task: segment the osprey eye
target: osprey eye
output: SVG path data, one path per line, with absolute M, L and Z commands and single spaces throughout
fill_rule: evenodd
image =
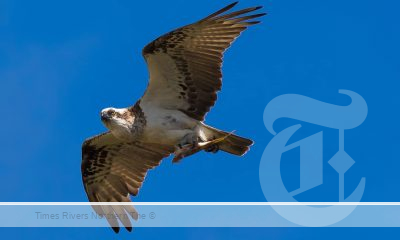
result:
M 113 117 L 114 115 L 115 117 L 116 112 L 113 110 L 109 110 L 108 113 L 108 115 Z

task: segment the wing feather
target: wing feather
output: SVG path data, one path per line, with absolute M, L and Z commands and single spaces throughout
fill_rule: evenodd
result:
M 141 104 L 151 104 L 168 109 L 176 109 L 185 113 L 192 118 L 202 121 L 206 114 L 215 103 L 217 96 L 217 92 L 221 89 L 222 83 L 222 73 L 221 69 L 223 53 L 240 34 L 243 31 L 249 26 L 259 23 L 259 21 L 249 21 L 265 15 L 264 13 L 248 15 L 244 15 L 262 8 L 260 7 L 252 7 L 225 14 L 229 10 L 233 8 L 237 2 L 227 6 L 203 19 L 197 22 L 177 29 L 158 38 L 143 48 L 143 55 L 148 65 L 150 78 L 149 85 L 141 101 Z
M 124 142 L 114 137 L 111 133 L 107 132 L 89 139 L 84 142 L 82 148 L 82 177 L 85 190 L 90 201 L 95 202 L 131 202 L 129 195 L 137 195 L 148 171 L 159 165 L 163 158 L 169 156 L 173 149 L 172 147 L 155 144 L 146 144 L 138 142 Z M 137 213 L 132 205 L 110 206 L 102 205 L 93 207 L 97 214 L 105 216 L 114 231 L 119 232 L 118 218 L 128 231 L 132 230 L 132 226 L 128 216 L 129 214 L 133 219 L 137 219 Z

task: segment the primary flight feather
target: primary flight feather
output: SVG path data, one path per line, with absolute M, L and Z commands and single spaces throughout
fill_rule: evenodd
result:
M 109 131 L 86 140 L 82 147 L 82 175 L 84 187 L 89 200 L 93 202 L 130 202 L 130 195 L 137 195 L 146 175 L 147 171 L 159 165 L 162 159 L 174 153 L 174 162 L 202 150 L 213 152 L 220 150 L 240 156 L 246 153 L 253 142 L 248 139 L 210 127 L 203 122 L 207 113 L 214 104 L 222 84 L 222 76 L 221 69 L 223 53 L 240 34 L 249 26 L 259 23 L 256 19 L 266 14 L 248 14 L 262 7 L 253 7 L 229 13 L 225 13 L 235 6 L 237 1 L 195 23 L 177 29 L 158 38 L 144 47 L 143 54 L 148 66 L 150 78 L 148 86 L 142 98 L 133 106 L 121 109 L 107 108 L 101 111 L 101 120 Z M 129 219 L 121 216 L 129 214 L 136 220 L 137 214 L 132 205 L 110 206 L 93 206 L 98 214 L 117 217 L 105 217 L 117 233 L 119 229 L 117 218 L 130 231 L 132 227 Z

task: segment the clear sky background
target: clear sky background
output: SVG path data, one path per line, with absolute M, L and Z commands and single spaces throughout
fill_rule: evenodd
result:
M 346 194 L 350 194 L 363 176 L 368 180 L 362 201 L 400 201 L 399 186 L 399 132 L 400 27 L 399 1 L 315 0 L 242 0 L 237 9 L 261 4 L 269 15 L 263 18 L 263 23 L 246 31 L 225 55 L 223 88 L 218 101 L 206 120 L 208 124 L 252 138 L 257 142 L 245 157 L 239 158 L 223 153 L 215 155 L 202 153 L 183 160 L 180 165 L 172 165 L 169 158 L 160 167 L 150 172 L 144 185 L 135 201 L 197 201 L 220 201 L 249 202 L 266 201 L 261 190 L 258 173 L 261 154 L 272 137 L 263 124 L 263 112 L 268 101 L 281 94 L 296 93 L 339 105 L 349 105 L 349 99 L 337 93 L 339 89 L 353 90 L 363 96 L 369 107 L 368 119 L 359 127 L 346 133 L 346 149 L 356 162 L 346 175 Z M 104 131 L 99 116 L 100 110 L 106 107 L 125 107 L 134 103 L 142 94 L 147 84 L 147 69 L 141 54 L 142 47 L 160 35 L 180 26 L 196 21 L 232 2 L 211 0 L 93 1 L 0 0 L 0 7 L 0 140 L 1 144 L 0 177 L 0 201 L 79 202 L 87 201 L 81 181 L 81 145 L 84 139 Z M 119 239 L 294 239 L 386 236 L 399 235 L 398 229 L 343 229 L 279 228 L 251 229 L 214 228 L 178 229 L 135 229 L 133 233 L 121 232 Z M 95 239 L 114 238 L 114 233 L 108 228 L 94 228 L 28 229 L 0 229 L 1 236 L 19 239 Z M 299 201 L 337 201 L 337 175 L 327 168 L 325 185 L 307 196 L 299 196 Z M 337 132 L 310 126 L 306 136 L 316 131 L 324 130 L 324 157 L 325 163 L 337 150 Z M 297 122 L 283 122 L 277 127 L 278 131 Z

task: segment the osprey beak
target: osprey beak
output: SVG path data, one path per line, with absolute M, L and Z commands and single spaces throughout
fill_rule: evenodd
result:
M 101 114 L 101 119 L 102 121 L 106 121 L 109 120 L 109 117 L 107 113 L 105 112 L 101 112 L 100 116 Z

